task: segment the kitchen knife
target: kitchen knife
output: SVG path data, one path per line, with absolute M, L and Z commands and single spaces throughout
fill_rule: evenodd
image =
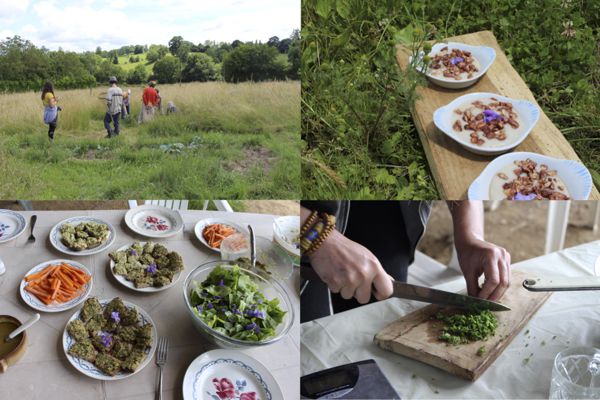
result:
M 405 283 L 394 281 L 393 284 L 394 291 L 392 296 L 395 297 L 448 306 L 452 306 L 477 310 L 504 311 L 509 311 L 510 308 L 500 303 L 465 295 Z
M 559 277 L 550 277 L 525 279 L 523 282 L 523 287 L 530 291 L 571 291 L 594 290 L 600 290 L 600 277 L 593 276 L 579 277 L 565 277 L 561 276 Z

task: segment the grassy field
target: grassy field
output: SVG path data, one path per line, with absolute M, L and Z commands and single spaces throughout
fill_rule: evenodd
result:
M 134 69 L 139 65 L 144 65 L 147 73 L 151 74 L 154 63 L 148 63 L 146 57 L 147 53 L 138 54 L 132 56 L 139 57 L 141 61 L 133 63 L 129 62 L 129 59 L 133 54 L 118 56 L 119 64 L 118 64 L 123 70 L 127 72 Z
M 142 87 L 132 87 L 132 118 L 123 123 L 120 137 L 108 141 L 103 125 L 105 103 L 97 98 L 107 89 L 56 91 L 61 108 L 55 142 L 48 142 L 47 125 L 42 124 L 42 106 L 38 93 L 0 94 L 0 169 L 3 173 L 0 179 L 0 198 L 74 199 L 173 198 L 215 198 L 238 199 L 269 198 L 300 198 L 300 86 L 298 82 L 270 82 L 237 84 L 215 83 L 196 83 L 160 86 L 163 102 L 174 101 L 179 111 L 176 115 L 160 116 L 149 123 L 138 125 L 135 120 L 140 110 Z
M 302 0 L 303 29 L 302 82 L 303 199 L 343 198 L 362 199 L 435 199 L 439 197 L 410 113 L 415 99 L 415 87 L 426 82 L 412 71 L 400 72 L 395 59 L 395 46 L 399 43 L 418 43 L 423 40 L 441 40 L 447 37 L 485 30 L 493 31 L 507 57 L 527 84 L 545 113 L 560 130 L 592 174 L 596 186 L 600 187 L 600 8 L 600 2 L 588 0 L 539 0 L 490 2 L 483 0 L 462 1 L 452 0 L 399 2 L 394 0 L 374 2 L 319 0 Z

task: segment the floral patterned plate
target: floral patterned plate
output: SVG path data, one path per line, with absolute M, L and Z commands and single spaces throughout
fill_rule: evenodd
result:
M 167 289 L 175 285 L 179 279 L 182 271 L 177 272 L 173 277 L 173 279 L 170 284 L 160 287 L 153 287 L 137 288 L 133 282 L 128 280 L 123 276 L 118 274 L 114 271 L 115 263 L 111 258 L 110 260 L 109 267 L 111 273 L 118 282 L 124 286 L 138 292 L 151 293 L 162 291 Z M 113 251 L 115 252 L 127 250 L 132 245 L 125 245 Z M 140 244 L 144 245 L 147 243 L 140 240 Z
M 131 230 L 143 236 L 154 238 L 164 238 L 172 236 L 183 230 L 184 225 L 183 220 L 178 211 L 164 207 L 152 205 L 142 205 L 128 211 L 125 216 L 125 223 Z
M 199 356 L 191 363 L 186 372 L 183 383 L 183 395 L 185 400 L 221 400 L 225 399 L 238 400 L 278 400 L 283 399 L 283 395 L 278 385 L 268 370 L 256 360 L 238 351 L 226 349 L 210 350 Z
M 25 276 L 27 276 L 40 271 L 51 265 L 53 265 L 65 263 L 73 267 L 81 270 L 92 277 L 84 287 L 80 295 L 77 297 L 65 303 L 58 303 L 54 302 L 48 305 L 44 303 L 33 294 L 25 290 L 26 283 L 25 279 L 21 279 L 19 291 L 24 302 L 31 307 L 37 310 L 45 312 L 60 312 L 68 310 L 76 306 L 85 300 L 91 292 L 92 288 L 93 277 L 89 270 L 82 264 L 71 260 L 61 259 L 55 259 L 38 264 L 26 273 Z
M 20 214 L 11 210 L 0 209 L 0 243 L 7 242 L 16 238 L 24 232 L 27 224 L 25 218 Z
M 138 324 L 141 325 L 148 323 L 152 325 L 152 344 L 150 349 L 146 350 L 147 355 L 135 372 L 120 372 L 113 376 L 109 376 L 100 370 L 92 363 L 68 354 L 68 350 L 75 341 L 67 331 L 67 327 L 70 322 L 78 318 L 81 310 L 80 308 L 66 323 L 62 338 L 62 347 L 67 358 L 74 368 L 85 375 L 95 379 L 110 381 L 125 379 L 141 371 L 151 360 L 157 345 L 157 332 L 156 327 L 150 316 L 146 311 L 132 303 L 124 300 L 123 302 L 128 309 L 137 308 L 139 315 L 139 320 Z M 99 300 L 103 308 L 111 301 L 109 299 Z

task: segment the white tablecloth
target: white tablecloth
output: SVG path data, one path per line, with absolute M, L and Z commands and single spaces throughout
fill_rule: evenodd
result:
M 186 274 L 200 264 L 218 258 L 218 254 L 209 250 L 194 237 L 193 228 L 198 220 L 209 217 L 220 217 L 229 219 L 240 224 L 251 223 L 259 236 L 272 237 L 273 216 L 267 215 L 197 211 L 181 211 L 185 226 L 184 231 L 171 238 L 156 241 L 164 243 L 171 250 L 178 251 L 184 259 L 185 270 L 175 287 L 153 294 L 137 293 L 117 284 L 108 272 L 108 252 L 138 240 L 148 240 L 131 232 L 122 222 L 125 211 L 61 211 L 56 212 L 22 212 L 27 220 L 34 214 L 38 215 L 35 233 L 37 240 L 34 244 L 26 243 L 30 229 L 16 240 L 0 245 L 0 258 L 5 262 L 7 271 L 0 279 L 0 314 L 9 314 L 23 321 L 34 312 L 20 298 L 18 291 L 19 282 L 29 269 L 41 262 L 56 258 L 73 258 L 58 252 L 49 244 L 48 235 L 53 225 L 68 217 L 87 215 L 104 219 L 115 227 L 118 236 L 109 250 L 95 255 L 74 258 L 89 268 L 95 278 L 91 295 L 106 298 L 119 296 L 145 309 L 155 322 L 159 336 L 168 336 L 170 340 L 169 358 L 164 371 L 164 400 L 182 398 L 181 386 L 187 367 L 197 356 L 212 348 L 194 328 L 184 305 L 182 287 Z M 4 374 L 0 374 L 0 399 L 40 400 L 153 399 L 157 370 L 154 361 L 136 375 L 120 381 L 103 382 L 86 377 L 72 367 L 63 353 L 61 338 L 67 320 L 76 311 L 74 309 L 60 313 L 42 313 L 41 321 L 28 330 L 29 345 L 25 356 Z M 299 391 L 299 319 L 298 274 L 294 273 L 285 285 L 294 304 L 297 318 L 289 335 L 274 345 L 242 351 L 261 362 L 271 371 L 287 399 L 297 399 Z
M 600 348 L 600 293 L 596 291 L 555 292 L 498 358 L 476 382 L 470 382 L 453 376 L 441 370 L 382 349 L 373 344 L 373 336 L 387 325 L 402 316 L 418 308 L 424 304 L 395 298 L 368 305 L 301 325 L 301 369 L 303 375 L 339 365 L 367 359 L 375 360 L 402 398 L 440 398 L 548 398 L 553 360 L 557 353 L 569 347 L 580 346 L 594 346 Z M 600 240 L 515 264 L 513 268 L 541 275 L 583 276 L 594 275 L 594 262 L 600 255 Z M 464 280 L 460 278 L 437 287 L 444 290 L 457 291 L 465 288 Z M 523 360 L 533 354 L 528 363 Z

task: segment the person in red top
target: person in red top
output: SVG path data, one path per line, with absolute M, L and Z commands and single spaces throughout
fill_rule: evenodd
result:
M 143 94 L 143 102 L 145 106 L 153 106 L 157 105 L 158 101 L 158 94 L 156 90 L 155 89 L 155 82 L 151 81 L 148 86 L 144 89 Z
M 154 115 L 158 101 L 158 94 L 154 87 L 155 87 L 156 83 L 154 81 L 150 81 L 147 87 L 144 89 L 142 98 L 143 104 L 138 120 L 138 123 L 146 122 L 152 119 Z

